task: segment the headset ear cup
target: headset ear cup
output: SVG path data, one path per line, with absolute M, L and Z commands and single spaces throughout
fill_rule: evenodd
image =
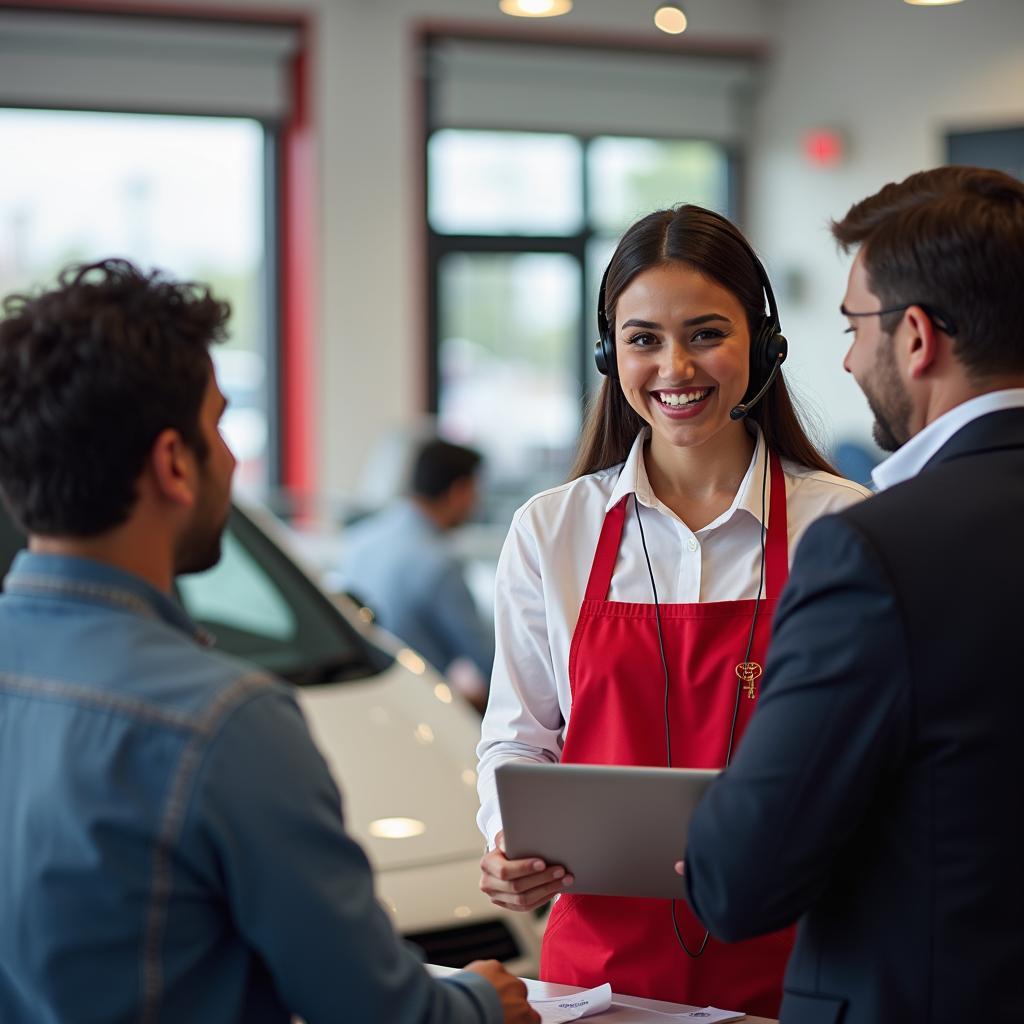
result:
M 766 346 L 766 353 L 769 370 L 778 363 L 784 362 L 788 355 L 788 341 L 778 328 L 776 327 Z
M 769 318 L 763 323 L 752 342 L 750 358 L 750 379 L 748 387 L 748 396 L 756 393 L 760 388 L 778 362 L 784 361 L 788 353 L 788 343 L 775 322 Z
M 597 369 L 600 373 L 613 379 L 618 379 L 614 343 L 606 333 L 602 332 L 601 336 L 595 344 L 595 362 Z

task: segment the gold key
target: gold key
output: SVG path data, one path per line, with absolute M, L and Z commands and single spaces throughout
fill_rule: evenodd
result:
M 762 674 L 762 666 L 756 662 L 742 662 L 735 667 L 736 674 L 746 689 L 746 696 L 750 699 L 755 699 L 756 695 L 756 681 Z

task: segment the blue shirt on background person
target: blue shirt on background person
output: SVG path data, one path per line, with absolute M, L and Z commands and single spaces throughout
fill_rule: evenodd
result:
M 371 609 L 380 625 L 417 651 L 440 672 L 446 673 L 458 689 L 482 712 L 485 705 L 494 656 L 494 628 L 483 619 L 466 584 L 462 568 L 446 537 L 472 517 L 478 502 L 477 476 L 483 457 L 473 449 L 435 438 L 420 445 L 412 460 L 408 497 L 355 524 L 345 536 L 340 574 L 344 589 Z
M 490 678 L 494 654 L 493 631 L 483 620 L 465 581 L 462 567 L 452 551 L 443 532 L 412 500 L 402 500 L 351 527 L 345 541 L 342 571 L 343 586 L 372 610 L 379 624 L 411 647 L 442 673 L 458 658 L 470 659 L 485 680 Z

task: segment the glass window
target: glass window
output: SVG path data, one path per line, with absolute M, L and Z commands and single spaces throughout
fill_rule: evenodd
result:
M 435 132 L 428 141 L 428 214 L 433 230 L 444 233 L 478 234 L 563 235 L 581 230 L 583 214 L 579 184 L 582 164 L 581 143 L 574 136 L 555 134 L 475 131 L 447 129 Z
M 675 141 L 607 136 L 593 139 L 588 148 L 587 161 L 591 224 L 597 231 L 619 235 L 635 220 L 646 213 L 683 202 L 704 206 L 726 215 L 729 211 L 729 158 L 720 145 L 701 141 Z
M 540 478 L 555 483 L 563 479 L 579 436 L 580 414 L 577 344 L 579 325 L 580 265 L 574 257 L 562 254 L 515 253 L 483 254 L 450 253 L 440 262 L 440 390 L 439 425 L 445 436 L 481 448 L 488 456 L 487 471 L 494 487 L 524 499 Z
M 223 422 L 224 432 L 240 461 L 236 482 L 244 488 L 262 488 L 268 483 L 268 331 L 263 294 L 266 129 L 252 119 L 8 109 L 0 109 L 0 144 L 8 158 L 0 162 L 0 295 L 52 283 L 65 264 L 117 256 L 128 257 L 145 268 L 158 267 L 176 277 L 199 279 L 232 304 L 229 341 L 214 351 L 221 384 L 231 403 Z

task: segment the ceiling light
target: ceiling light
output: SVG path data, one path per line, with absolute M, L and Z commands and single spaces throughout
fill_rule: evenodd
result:
M 377 838 L 396 839 L 402 839 L 415 837 L 424 833 L 426 829 L 425 823 L 417 819 L 400 817 L 378 819 L 371 822 L 368 828 L 369 834 Z
M 941 6 L 950 5 L 962 2 L 962 0 L 905 0 L 903 1 L 909 5 L 918 6 Z
M 500 0 L 499 6 L 501 11 L 506 14 L 519 17 L 552 17 L 566 14 L 572 10 L 572 0 Z
M 669 34 L 681 34 L 687 27 L 687 19 L 682 9 L 676 6 L 667 5 L 659 8 L 655 14 L 654 20 L 657 27 L 662 31 Z

